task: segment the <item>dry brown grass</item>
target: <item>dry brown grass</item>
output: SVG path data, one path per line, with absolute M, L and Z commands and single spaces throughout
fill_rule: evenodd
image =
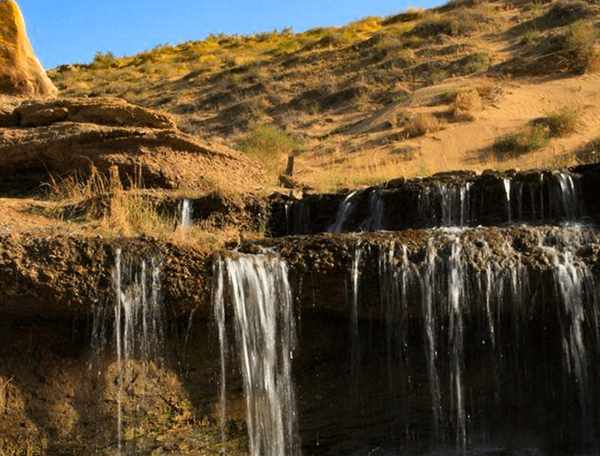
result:
M 435 116 L 429 113 L 419 113 L 407 124 L 403 131 L 406 138 L 412 138 L 424 135 L 433 132 L 439 131 L 442 127 L 441 121 Z
M 476 119 L 476 115 L 483 109 L 482 99 L 477 90 L 472 89 L 458 93 L 452 105 L 453 116 L 456 120 L 463 121 L 472 121 Z
M 164 217 L 157 212 L 155 202 L 148 198 L 135 182 L 131 182 L 128 191 L 123 188 L 117 167 L 113 167 L 108 175 L 99 172 L 95 167 L 91 166 L 89 175 L 85 178 L 75 175 L 59 181 L 54 181 L 50 187 L 51 197 L 62 204 L 67 204 L 74 209 L 68 211 L 58 210 L 56 214 L 63 217 L 67 214 L 75 214 L 80 223 L 90 223 L 95 229 L 108 235 L 117 236 L 154 235 L 164 235 L 172 233 L 175 221 Z

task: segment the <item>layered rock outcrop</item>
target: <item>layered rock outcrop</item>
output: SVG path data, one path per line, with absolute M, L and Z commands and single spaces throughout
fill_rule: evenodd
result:
M 17 96 L 44 98 L 57 96 L 58 91 L 46 74 L 35 54 L 27 36 L 23 17 L 17 4 L 12 1 L 0 1 L 0 93 Z
M 12 109 L 0 114 L 0 173 L 5 177 L 0 185 L 0 191 L 18 191 L 38 188 L 40 184 L 73 175 L 85 178 L 93 168 L 106 175 L 112 167 L 116 167 L 125 186 L 134 183 L 137 187 L 202 189 L 223 179 L 235 185 L 254 184 L 264 178 L 262 170 L 240 153 L 223 146 L 208 144 L 179 131 L 168 114 L 132 105 L 122 100 L 107 98 L 98 99 L 78 98 L 47 101 L 27 101 Z

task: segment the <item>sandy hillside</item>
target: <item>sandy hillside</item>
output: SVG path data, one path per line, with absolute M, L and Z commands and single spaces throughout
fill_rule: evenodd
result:
M 200 142 L 235 149 L 251 159 L 247 174 L 264 167 L 267 173 L 263 182 L 236 183 L 229 178 L 203 177 L 202 192 L 233 194 L 253 192 L 264 195 L 281 190 L 279 178 L 291 153 L 296 158 L 292 181 L 299 191 L 308 188 L 321 192 L 379 184 L 398 177 L 412 178 L 450 170 L 557 168 L 598 161 L 600 136 L 597 126 L 600 113 L 600 34 L 597 24 L 600 8 L 593 0 L 520 1 L 455 0 L 428 11 L 410 9 L 385 18 L 368 17 L 342 27 L 320 28 L 298 33 L 288 29 L 245 36 L 211 35 L 200 41 L 160 46 L 133 56 L 117 58 L 110 53 L 98 53 L 92 63 L 63 65 L 48 72 L 62 99 L 101 100 L 110 97 L 168 114 L 190 143 Z M 5 195 L 8 224 L 25 227 L 45 224 L 39 219 L 15 224 L 16 216 L 41 217 L 57 212 L 39 207 L 65 204 L 60 193 L 30 209 L 40 197 L 27 192 L 26 210 L 19 210 L 12 199 L 18 192 Z M 557 135 L 549 125 L 564 110 L 570 114 L 571 127 Z M 187 195 L 180 183 L 177 197 L 198 195 L 199 189 Z M 167 163 L 178 158 L 158 151 Z M 60 223 L 52 219 L 46 223 L 51 228 Z M 146 233 L 145 227 L 132 232 Z

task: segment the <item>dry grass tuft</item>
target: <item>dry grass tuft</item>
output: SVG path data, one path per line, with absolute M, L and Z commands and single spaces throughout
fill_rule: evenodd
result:
M 580 113 L 577 108 L 571 106 L 567 106 L 553 112 L 548 113 L 546 117 L 540 120 L 541 125 L 542 124 L 548 128 L 550 137 L 562 137 L 567 136 L 578 131 L 581 126 Z
M 482 110 L 483 106 L 482 100 L 477 90 L 467 90 L 469 91 L 459 92 L 456 97 L 453 104 L 453 116 L 456 120 L 463 121 L 472 121 L 476 119 L 476 114 Z
M 420 113 L 413 118 L 403 130 L 404 135 L 408 138 L 418 137 L 433 132 L 438 131 L 443 127 L 439 119 L 433 115 L 428 113 Z
M 497 139 L 494 144 L 494 150 L 501 155 L 512 156 L 517 156 L 524 153 L 540 149 L 547 146 L 552 138 L 567 136 L 577 131 L 581 125 L 581 121 L 579 117 L 579 109 L 567 106 L 555 111 L 546 114 L 546 116 L 535 120 L 529 123 L 519 132 L 503 136 Z
M 145 235 L 162 235 L 172 232 L 175 221 L 164 217 L 157 212 L 156 205 L 150 198 L 146 197 L 139 187 L 135 182 L 131 182 L 129 190 L 124 190 L 117 167 L 111 168 L 108 176 L 100 172 L 92 165 L 89 174 L 86 178 L 75 175 L 60 181 L 54 180 L 50 186 L 50 196 L 58 202 L 67 203 L 66 207 L 59 211 L 58 215 L 62 218 L 75 218 L 82 222 L 100 222 L 96 226 L 100 231 L 111 235 L 122 236 Z
M 288 156 L 297 152 L 302 146 L 301 141 L 296 137 L 284 131 L 273 125 L 263 125 L 254 125 L 246 135 L 245 139 L 236 146 L 251 158 L 261 163 L 264 167 L 269 177 L 276 179 L 279 175 L 283 173 L 286 161 Z
M 550 139 L 547 128 L 542 125 L 530 125 L 526 126 L 519 132 L 502 136 L 495 141 L 493 147 L 494 151 L 502 158 L 507 158 L 516 157 L 522 154 L 543 148 L 547 146 Z
M 385 18 L 381 23 L 382 26 L 386 26 L 395 24 L 415 21 L 422 18 L 426 12 L 421 8 L 417 9 L 413 8 L 409 8 L 406 12 L 404 12 L 394 15 Z
M 582 73 L 589 70 L 596 71 L 600 66 L 599 62 L 600 60 L 595 44 L 599 36 L 599 32 L 595 25 L 589 22 L 577 21 L 569 26 L 564 36 L 563 50 L 570 54 L 570 65 L 574 71 Z

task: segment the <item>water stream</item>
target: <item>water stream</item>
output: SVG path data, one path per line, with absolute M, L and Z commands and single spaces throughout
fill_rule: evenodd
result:
M 117 248 L 115 252 L 115 262 L 111 274 L 114 299 L 103 307 L 98 308 L 94 319 L 92 333 L 92 346 L 98 355 L 111 346 L 109 335 L 113 333 L 116 356 L 117 384 L 117 444 L 120 452 L 123 445 L 123 398 L 125 384 L 130 381 L 129 377 L 134 376 L 132 360 L 146 366 L 150 362 L 161 362 L 163 353 L 165 321 L 161 296 L 161 270 L 157 259 L 133 256 Z M 112 309 L 113 321 L 106 319 L 103 315 L 110 315 Z
M 178 206 L 178 210 L 180 222 L 181 231 L 185 234 L 188 230 L 192 222 L 192 207 L 191 202 L 188 198 L 184 198 L 179 202 Z
M 215 296 L 215 313 L 218 324 L 222 366 L 226 357 L 225 307 L 228 302 L 233 308 L 236 338 L 240 354 L 247 408 L 247 420 L 251 455 L 256 456 L 300 455 L 300 444 L 297 427 L 297 417 L 292 370 L 293 354 L 296 342 L 295 319 L 286 265 L 274 256 L 235 254 L 218 259 L 215 268 L 217 280 Z M 225 401 L 225 375 L 222 369 L 221 386 L 221 401 Z M 221 403 L 221 423 L 223 424 L 226 405 Z M 224 289 L 225 281 L 229 287 Z

